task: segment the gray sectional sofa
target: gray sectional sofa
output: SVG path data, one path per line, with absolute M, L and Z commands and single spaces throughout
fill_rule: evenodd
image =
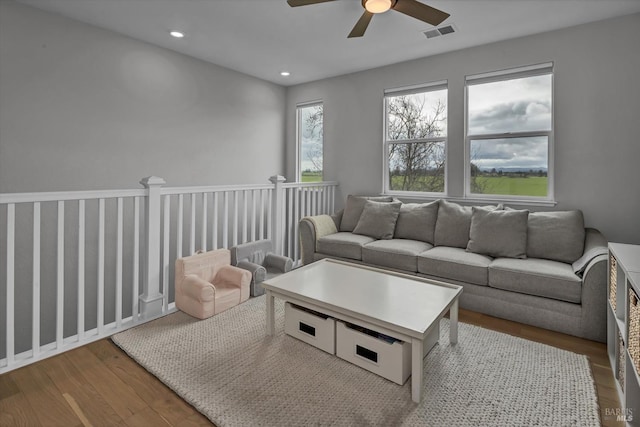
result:
M 302 218 L 299 225 L 302 261 L 306 264 L 328 257 L 370 265 L 458 284 L 464 287 L 460 300 L 460 307 L 486 314 L 601 342 L 606 342 L 606 297 L 607 241 L 598 230 L 584 227 L 582 211 L 532 212 L 496 206 L 464 206 L 444 200 L 421 204 L 403 203 L 390 197 L 349 196 L 343 210 L 333 215 L 322 215 Z

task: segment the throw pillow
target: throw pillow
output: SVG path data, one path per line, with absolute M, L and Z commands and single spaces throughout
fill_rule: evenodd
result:
M 377 239 L 393 239 L 394 231 L 402 202 L 393 202 L 387 203 L 367 200 L 365 204 L 360 218 L 356 226 L 353 231 L 354 234 L 362 234 Z
M 444 200 L 440 200 L 438 214 L 435 228 L 434 239 L 435 246 L 445 246 L 462 248 L 466 248 L 469 240 L 469 236 L 472 214 L 472 208 L 469 206 L 462 206 L 458 204 Z M 499 207 L 493 206 L 484 206 L 485 209 L 495 210 Z
M 366 201 L 369 200 L 380 202 L 391 202 L 393 201 L 392 197 L 385 196 L 375 197 L 357 196 L 349 195 L 347 199 L 345 207 L 340 224 L 340 231 L 353 231 L 359 220 L 364 208 Z
M 493 257 L 526 258 L 527 238 L 527 219 L 529 214 L 528 210 L 489 210 L 481 208 L 473 207 L 469 241 L 467 247 L 467 251 L 486 255 Z
M 580 258 L 583 254 L 584 249 L 585 233 L 583 214 L 578 210 L 570 211 L 544 212 L 530 213 L 528 220 L 528 234 L 527 257 L 548 259 L 568 263 L 572 263 Z
M 394 237 L 401 239 L 409 239 L 427 242 L 433 244 L 435 228 L 437 218 L 439 201 L 422 204 L 416 204 L 408 203 L 401 206 L 395 229 Z

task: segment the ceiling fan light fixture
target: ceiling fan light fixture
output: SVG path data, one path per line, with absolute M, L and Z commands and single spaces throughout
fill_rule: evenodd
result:
M 364 0 L 364 6 L 367 11 L 374 14 L 386 12 L 391 8 L 393 4 L 392 0 Z

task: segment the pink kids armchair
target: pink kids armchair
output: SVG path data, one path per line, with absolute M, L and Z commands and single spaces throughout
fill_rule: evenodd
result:
M 219 249 L 177 259 L 175 266 L 175 302 L 178 309 L 196 318 L 205 319 L 239 304 L 247 300 L 249 296 L 249 287 L 252 277 L 250 272 L 230 265 L 231 261 L 230 251 L 226 249 Z

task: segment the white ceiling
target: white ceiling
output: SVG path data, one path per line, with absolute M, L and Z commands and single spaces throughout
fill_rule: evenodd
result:
M 640 0 L 421 0 L 432 6 L 447 12 L 451 15 L 442 25 L 453 23 L 458 32 L 428 40 L 421 32 L 434 27 L 394 11 L 375 16 L 363 38 L 347 39 L 347 35 L 363 11 L 360 0 L 344 0 L 294 8 L 289 7 L 285 0 L 17 0 L 23 3 L 54 12 L 270 81 L 287 86 L 390 64 L 468 47 L 639 12 Z M 185 31 L 185 39 L 176 39 L 168 35 L 169 30 Z M 283 70 L 292 72 L 290 77 L 279 76 Z

